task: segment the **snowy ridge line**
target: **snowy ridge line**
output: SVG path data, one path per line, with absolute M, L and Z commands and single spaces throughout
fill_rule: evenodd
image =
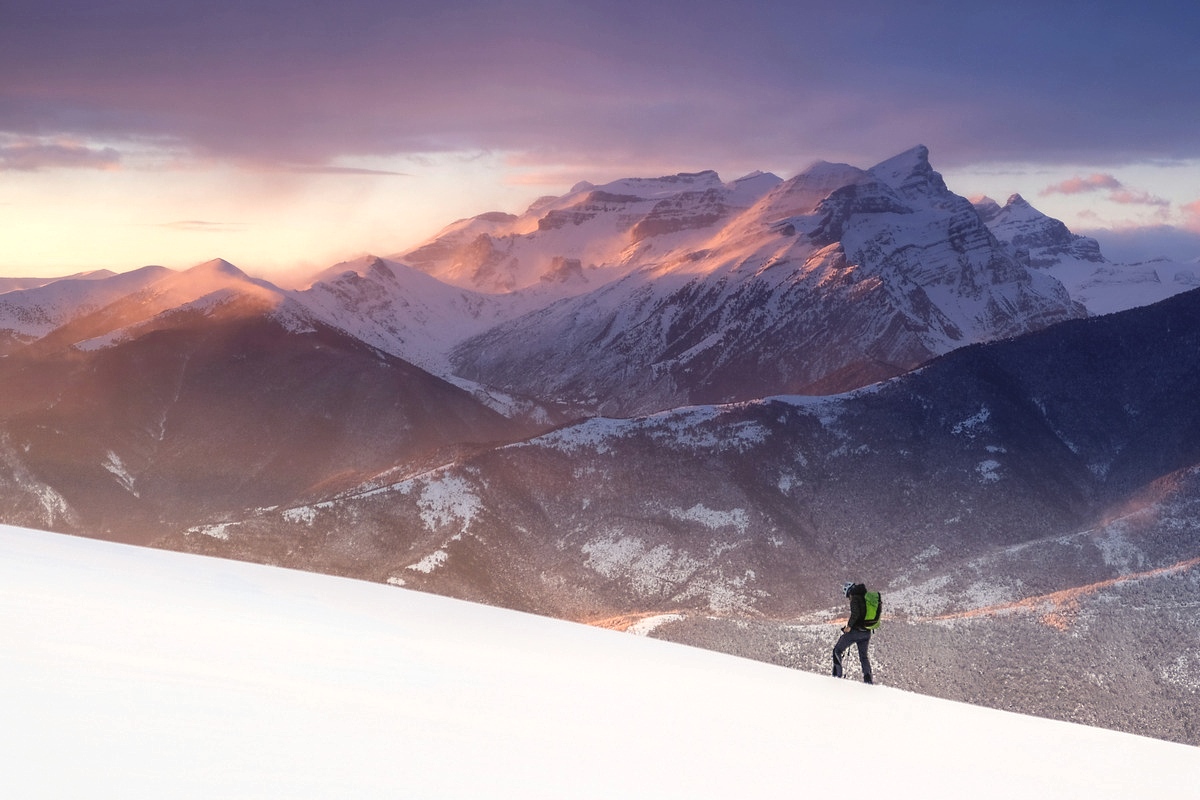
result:
M 620 416 L 596 415 L 565 423 L 553 429 L 529 438 L 499 446 L 495 450 L 518 449 L 531 446 L 544 447 L 564 446 L 570 448 L 586 446 L 601 446 L 603 439 L 619 436 L 629 431 L 650 428 L 654 425 L 671 425 L 683 420 L 690 422 L 713 420 L 724 414 L 748 408 L 763 407 L 776 403 L 810 411 L 822 410 L 857 395 L 877 392 L 884 384 L 897 379 L 893 378 L 846 392 L 829 395 L 801 395 L 793 394 L 771 395 L 753 399 L 710 404 L 702 403 L 678 406 L 647 414 L 624 417 Z M 593 431 L 577 430 L 585 427 L 598 428 Z
M 357 488 L 338 494 L 327 500 L 314 503 L 281 508 L 264 509 L 284 515 L 303 515 L 315 509 L 326 509 L 335 507 L 338 503 L 368 498 L 397 491 L 406 492 L 407 486 L 421 480 L 433 480 L 438 474 L 455 468 L 462 467 L 461 463 L 455 461 L 430 468 L 393 482 L 365 489 Z M 228 524 L 239 524 L 235 522 Z

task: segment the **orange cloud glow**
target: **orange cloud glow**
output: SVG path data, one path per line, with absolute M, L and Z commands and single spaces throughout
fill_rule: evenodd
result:
M 1184 216 L 1184 227 L 1196 232 L 1200 232 L 1200 200 L 1197 200 L 1183 206 L 1182 209 Z
M 1041 192 L 1043 196 L 1053 194 L 1064 194 L 1071 195 L 1104 190 L 1119 190 L 1124 187 L 1119 180 L 1112 175 L 1104 174 L 1094 174 L 1086 177 L 1074 177 L 1060 183 L 1048 187 Z
M 1060 194 L 1065 195 L 1077 195 L 1103 191 L 1107 192 L 1107 199 L 1111 202 L 1122 205 L 1138 205 L 1153 206 L 1165 209 L 1171 205 L 1170 201 L 1144 191 L 1127 187 L 1117 178 L 1110 174 L 1097 173 L 1087 176 L 1077 176 L 1050 186 L 1040 192 L 1041 196 Z

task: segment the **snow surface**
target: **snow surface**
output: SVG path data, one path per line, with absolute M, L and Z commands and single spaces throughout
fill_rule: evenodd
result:
M 1200 750 L 1177 744 L 932 699 L 882 686 L 871 687 L 652 640 L 376 584 L 0 526 L 0 796 L 17 798 L 397 798 L 713 798 L 812 797 L 844 790 L 869 798 L 1125 798 L 1147 794 L 1193 796 Z M 871 756 L 860 756 L 856 730 L 875 743 Z

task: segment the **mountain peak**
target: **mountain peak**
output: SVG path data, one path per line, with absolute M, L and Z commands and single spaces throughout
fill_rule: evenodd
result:
M 221 258 L 217 258 L 202 263 L 185 270 L 185 274 L 192 275 L 222 275 L 227 277 L 248 279 L 247 274 L 231 263 Z
M 1015 193 L 1010 196 L 1006 202 L 1006 207 L 1019 208 L 1033 208 L 1019 193 Z
M 384 259 L 380 257 L 368 254 L 365 258 L 367 268 L 365 273 L 365 277 L 375 276 L 386 280 L 394 282 L 396 278 L 395 274 Z
M 878 179 L 893 186 L 899 185 L 912 175 L 927 175 L 933 171 L 929 161 L 929 149 L 923 145 L 917 145 L 872 167 L 869 172 Z
M 984 222 L 987 223 L 995 219 L 1003 210 L 999 203 L 992 198 L 986 195 L 970 198 L 970 201 Z
M 1014 220 L 1024 220 L 1042 222 L 1050 218 L 1031 204 L 1021 194 L 1015 193 L 1010 195 L 1002 209 L 998 212 L 997 216 L 1002 214 L 1005 219 Z
M 932 198 L 947 195 L 949 191 L 941 175 L 932 168 L 929 159 L 929 149 L 922 144 L 910 149 L 880 163 L 868 171 L 872 177 L 909 199 L 920 197 Z

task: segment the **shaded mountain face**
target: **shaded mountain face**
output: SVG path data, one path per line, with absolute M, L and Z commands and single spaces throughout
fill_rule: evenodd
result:
M 0 452 L 0 477 L 13 521 L 134 541 L 149 541 L 168 527 L 242 508 L 294 502 L 297 497 L 324 495 L 386 468 L 443 460 L 465 448 L 527 434 L 528 429 L 517 426 L 440 379 L 317 322 L 308 322 L 260 295 L 222 292 L 154 319 L 115 344 L 93 350 L 66 348 L 36 356 L 18 353 L 0 361 Z

